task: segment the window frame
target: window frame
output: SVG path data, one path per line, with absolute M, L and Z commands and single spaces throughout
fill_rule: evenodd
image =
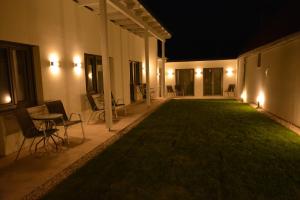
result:
M 0 112 L 10 111 L 19 107 L 28 107 L 32 106 L 37 105 L 36 81 L 34 68 L 33 57 L 33 46 L 28 45 L 19 43 L 4 41 L 0 40 L 0 48 L 6 49 L 7 53 L 8 65 L 8 72 L 9 86 L 11 98 L 11 102 L 4 104 L 0 104 Z M 25 75 L 24 77 L 25 87 L 24 85 L 25 99 L 22 101 L 17 101 L 17 91 L 15 64 L 16 64 L 13 57 L 13 50 L 16 54 L 16 60 L 17 58 L 17 50 L 25 50 L 25 56 L 26 68 L 22 71 Z
M 86 53 L 84 54 L 84 58 L 85 64 L 84 62 L 85 68 L 85 73 L 86 89 L 86 93 L 89 94 L 93 94 L 98 93 L 99 87 L 98 89 L 97 71 L 97 60 L 99 60 L 101 66 L 102 64 L 102 56 L 100 55 L 90 54 Z M 89 79 L 88 74 L 88 59 L 89 59 L 92 58 L 95 65 L 92 65 L 92 70 L 91 68 L 92 73 L 92 77 L 95 77 L 92 80 L 92 90 L 89 89 L 88 83 Z

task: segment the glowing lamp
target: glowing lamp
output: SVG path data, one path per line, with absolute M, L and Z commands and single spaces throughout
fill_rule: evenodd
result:
M 58 74 L 59 70 L 59 60 L 57 55 L 56 54 L 52 54 L 49 56 L 50 64 L 50 71 L 54 74 Z
M 195 74 L 197 78 L 201 77 L 202 73 L 202 72 L 201 68 L 197 68 Z
M 91 79 L 93 78 L 93 76 L 91 72 L 89 73 L 88 74 L 88 78 Z
M 231 77 L 233 74 L 233 68 L 230 67 L 226 69 L 226 73 L 228 77 Z
M 75 74 L 79 76 L 80 75 L 82 70 L 81 69 L 81 60 L 79 56 L 75 56 L 73 60 L 74 66 L 74 70 Z
M 12 100 L 10 95 L 4 95 L 3 100 L 3 102 L 7 103 L 11 103 L 11 99 Z
M 265 100 L 265 96 L 263 92 L 264 91 L 260 91 L 257 97 L 257 108 L 262 108 L 264 104 Z
M 174 74 L 173 70 L 171 69 L 170 68 L 167 72 L 169 73 L 167 73 L 169 78 L 171 78 Z
M 247 102 L 247 94 L 245 90 L 244 90 L 241 95 L 241 98 L 242 102 Z

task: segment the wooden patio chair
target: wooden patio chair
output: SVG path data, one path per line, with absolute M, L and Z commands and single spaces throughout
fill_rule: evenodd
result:
M 63 126 L 64 128 L 64 135 L 67 140 L 67 141 L 69 145 L 69 138 L 67 132 L 67 131 L 69 127 L 80 123 L 81 125 L 83 140 L 85 139 L 85 134 L 83 126 L 83 122 L 80 114 L 78 113 L 71 113 L 70 117 L 68 117 L 64 108 L 62 101 L 58 100 L 54 101 L 50 101 L 45 103 L 50 114 L 51 113 L 58 113 L 63 114 L 63 120 L 59 119 L 55 120 L 56 125 L 59 126 Z M 79 116 L 77 120 L 72 120 L 72 117 L 75 115 Z
M 31 148 L 34 142 L 37 137 L 41 137 L 41 138 L 37 143 L 35 147 L 35 152 L 36 152 L 38 145 L 43 141 L 45 149 L 46 147 L 46 142 L 47 142 L 49 138 L 51 138 L 55 145 L 55 146 L 57 150 L 57 144 L 53 137 L 51 136 L 56 136 L 55 133 L 60 130 L 57 130 L 54 125 L 53 127 L 46 129 L 40 129 L 42 130 L 37 129 L 32 120 L 28 112 L 25 108 L 19 108 L 16 112 L 15 114 L 19 125 L 22 131 L 24 138 L 16 156 L 15 161 L 18 159 L 21 151 L 26 139 L 33 139 L 29 148 L 30 153 L 31 152 Z

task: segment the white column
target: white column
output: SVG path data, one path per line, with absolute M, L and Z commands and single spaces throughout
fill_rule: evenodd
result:
M 165 65 L 166 61 L 165 52 L 165 41 L 162 41 L 162 67 L 161 74 L 162 72 L 161 77 L 161 89 L 162 97 L 165 97 L 166 96 L 165 89 L 166 88 L 165 85 Z
M 149 68 L 149 38 L 148 31 L 145 31 L 144 39 L 145 41 L 145 59 L 146 75 L 146 98 L 147 104 L 149 107 L 151 103 L 150 92 L 150 85 Z
M 112 128 L 112 111 L 111 94 L 110 73 L 109 61 L 108 48 L 108 38 L 107 17 L 107 4 L 106 0 L 99 0 L 100 14 L 100 36 L 102 55 L 103 75 L 104 93 L 105 113 L 105 119 L 106 125 L 109 130 Z

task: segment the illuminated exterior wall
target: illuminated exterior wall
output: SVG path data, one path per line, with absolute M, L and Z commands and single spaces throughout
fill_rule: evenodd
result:
M 166 79 L 166 85 L 172 85 L 174 89 L 174 87 L 176 83 L 175 70 L 178 69 L 194 69 L 195 74 L 194 79 L 194 96 L 197 97 L 203 97 L 203 68 L 223 68 L 223 92 L 227 89 L 229 84 L 236 84 L 237 78 L 237 62 L 234 58 L 230 60 L 219 60 L 201 61 L 197 61 L 175 62 L 167 62 L 166 65 L 166 73 L 165 71 L 166 76 L 165 81 Z M 227 72 L 229 69 L 232 73 L 233 74 L 228 74 Z
M 89 106 L 85 96 L 86 92 L 84 60 L 84 53 L 101 55 L 100 30 L 99 16 L 83 7 L 79 7 L 76 3 L 71 0 L 11 0 L 0 2 L 0 40 L 15 42 L 38 46 L 40 63 L 39 67 L 41 72 L 40 82 L 42 97 L 41 101 L 54 100 L 58 99 L 62 100 L 67 112 L 81 112 L 86 120 L 90 110 Z M 116 25 L 111 22 L 108 22 L 109 56 L 113 58 L 113 65 L 111 71 L 113 79 L 112 86 L 112 90 L 116 98 L 120 98 L 124 99 L 126 104 L 130 104 L 130 84 L 129 79 L 130 73 L 129 60 L 139 61 L 144 62 L 145 51 L 144 44 L 144 38 L 139 37 Z M 16 151 L 22 138 L 20 133 L 8 128 L 1 128 L 2 124 L 8 124 L 0 114 L 0 138 L 5 137 L 5 146 L 1 153 L 1 140 L 0 143 L 0 155 Z M 153 38 L 149 39 L 150 51 L 150 79 L 151 87 L 156 88 L 156 76 L 157 46 L 157 40 Z M 58 61 L 59 68 L 53 71 L 50 67 L 50 58 Z M 81 70 L 74 68 L 74 59 L 81 62 Z
M 242 55 L 238 58 L 239 95 L 242 96 L 242 93 L 247 102 L 252 103 L 257 103 L 258 100 L 262 101 L 264 100 L 262 107 L 268 111 L 290 122 L 300 126 L 300 94 L 299 90 L 300 82 L 300 34 L 295 34 L 279 40 L 246 53 Z M 259 53 L 261 58 L 259 64 Z

